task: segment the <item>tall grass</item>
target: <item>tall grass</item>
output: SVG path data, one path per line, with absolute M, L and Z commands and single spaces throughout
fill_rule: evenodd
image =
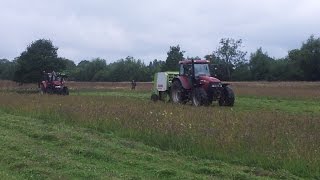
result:
M 310 99 L 320 99 L 320 82 L 227 82 L 230 83 L 237 96 L 267 96 L 283 98 Z M 131 82 L 79 82 L 67 81 L 66 83 L 72 91 L 95 90 L 131 90 Z M 22 91 L 29 91 L 33 92 L 37 91 L 37 84 L 24 84 L 21 86 L 11 81 L 0 80 L 0 91 L 8 90 L 21 92 Z M 139 91 L 151 91 L 153 86 L 152 82 L 138 82 L 136 89 Z
M 320 117 L 313 115 L 292 115 L 279 112 L 261 111 L 235 111 L 231 108 L 214 108 L 183 106 L 161 103 L 155 103 L 129 98 L 119 97 L 81 96 L 47 96 L 0 93 L 0 108 L 10 113 L 36 117 L 51 120 L 60 120 L 83 126 L 89 126 L 100 131 L 111 130 L 123 137 L 132 138 L 163 149 L 174 150 L 187 154 L 207 158 L 217 159 L 270 169 L 285 169 L 297 175 L 307 177 L 320 177 L 320 121 Z

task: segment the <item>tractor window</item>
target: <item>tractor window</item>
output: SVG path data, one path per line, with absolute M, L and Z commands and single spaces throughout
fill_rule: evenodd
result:
M 207 64 L 194 64 L 195 76 L 199 76 L 202 75 L 206 76 L 210 76 L 209 65 Z
M 182 66 L 184 68 L 182 68 L 184 73 L 183 74 L 187 76 L 191 76 L 192 74 L 192 65 L 190 64 L 186 64 Z
M 184 75 L 184 68 L 182 63 L 180 66 L 180 75 Z
M 57 81 L 58 80 L 57 77 L 58 76 L 52 75 L 52 81 Z
M 50 73 L 48 73 L 48 80 L 51 81 L 52 81 L 52 74 Z

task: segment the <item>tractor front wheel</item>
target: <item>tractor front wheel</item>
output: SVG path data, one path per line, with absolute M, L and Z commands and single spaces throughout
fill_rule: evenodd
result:
M 69 95 L 69 92 L 68 87 L 64 87 L 63 90 L 62 94 L 65 95 Z
M 202 106 L 202 105 L 206 106 L 210 105 L 206 91 L 203 88 L 199 87 L 197 88 L 195 88 L 192 93 L 192 104 L 195 106 Z
M 234 104 L 235 98 L 233 90 L 229 87 L 227 86 L 226 88 L 225 86 L 222 92 L 221 96 L 219 100 L 219 105 L 222 106 L 233 106 Z

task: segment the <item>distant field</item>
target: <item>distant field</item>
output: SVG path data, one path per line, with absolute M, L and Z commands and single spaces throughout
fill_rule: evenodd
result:
M 134 142 L 138 141 L 152 147 L 176 152 L 182 156 L 191 156 L 210 161 L 217 160 L 230 164 L 263 169 L 262 177 L 296 179 L 292 174 L 300 177 L 313 178 L 320 178 L 320 117 L 320 103 L 318 103 L 320 90 L 320 83 L 300 82 L 231 82 L 236 94 L 236 102 L 233 108 L 220 107 L 215 104 L 210 107 L 193 107 L 189 105 L 176 105 L 160 102 L 154 103 L 149 100 L 151 83 L 139 83 L 135 92 L 130 90 L 130 83 L 83 83 L 69 82 L 72 91 L 70 96 L 42 96 L 36 93 L 22 93 L 26 92 L 36 92 L 32 85 L 17 86 L 10 82 L 1 82 L 0 103 L 0 109 L 12 119 L 16 117 L 29 117 L 31 122 L 38 122 L 38 119 L 49 121 L 55 124 L 63 122 L 68 124 L 91 129 L 96 133 L 112 133 L 115 138 L 121 137 Z M 204 170 L 209 173 L 206 178 L 215 177 L 219 179 L 223 177 L 232 179 L 236 176 L 216 175 L 210 175 L 211 170 Z M 0 127 L 14 130 L 14 127 L 3 124 Z M 182 177 L 177 169 L 175 178 Z M 172 173 L 172 169 L 165 173 Z M 149 174 L 141 177 L 150 177 Z M 270 172 L 276 173 L 270 176 Z

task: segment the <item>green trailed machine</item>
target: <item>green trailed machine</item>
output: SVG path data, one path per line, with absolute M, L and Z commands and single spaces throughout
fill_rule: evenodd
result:
M 169 71 L 165 72 L 159 72 L 155 74 L 154 78 L 153 87 L 152 91 L 151 100 L 156 101 L 160 100 L 163 101 L 168 102 L 170 99 L 170 91 L 172 83 L 172 80 L 179 75 L 179 72 L 176 72 Z

